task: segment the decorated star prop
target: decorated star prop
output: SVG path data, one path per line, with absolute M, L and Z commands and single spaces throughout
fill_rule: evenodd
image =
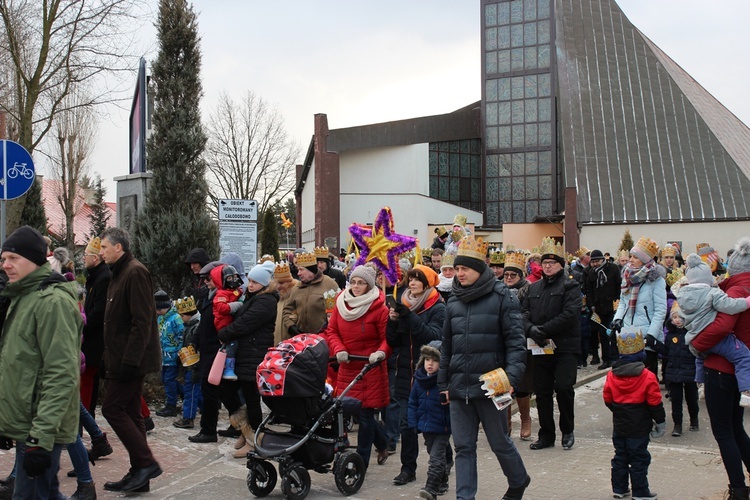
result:
M 415 238 L 395 233 L 392 213 L 390 207 L 384 207 L 379 211 L 372 228 L 354 223 L 348 228 L 353 239 L 362 250 L 360 255 L 355 265 L 361 265 L 371 261 L 380 269 L 391 284 L 398 283 L 398 267 L 397 256 L 416 247 L 418 242 Z

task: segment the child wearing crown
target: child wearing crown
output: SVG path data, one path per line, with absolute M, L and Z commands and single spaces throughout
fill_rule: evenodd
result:
M 613 432 L 612 439 L 615 449 L 615 455 L 611 463 L 611 480 L 614 498 L 625 498 L 630 495 L 629 482 L 632 487 L 632 498 L 656 499 L 657 495 L 649 490 L 648 471 L 651 459 L 648 449 L 649 437 L 661 437 L 665 434 L 666 417 L 658 381 L 654 373 L 646 369 L 644 363 L 646 357 L 643 335 L 639 332 L 626 331 L 617 333 L 619 357 L 606 377 L 603 392 L 603 397 L 606 405 L 613 413 Z M 652 432 L 652 421 L 657 423 L 655 428 Z
M 199 365 L 195 364 L 186 368 L 184 374 L 183 395 L 184 393 L 183 408 L 183 414 L 181 419 L 172 423 L 174 427 L 186 429 L 193 429 L 198 407 L 202 407 L 201 376 L 194 370 Z M 198 325 L 200 321 L 200 314 L 197 309 L 196 303 L 193 296 L 187 296 L 176 300 L 175 306 L 180 317 L 184 325 L 184 334 L 183 347 L 192 348 L 195 350 L 194 341 L 194 336 Z

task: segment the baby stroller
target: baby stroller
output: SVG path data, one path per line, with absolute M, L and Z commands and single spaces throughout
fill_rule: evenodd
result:
M 325 382 L 330 351 L 323 337 L 313 334 L 300 334 L 269 349 L 263 361 L 258 367 L 256 376 L 259 390 L 264 402 L 272 410 L 255 432 L 254 450 L 248 453 L 248 469 L 247 484 L 250 491 L 256 497 L 268 496 L 277 484 L 277 473 L 271 461 L 277 462 L 284 499 L 302 500 L 310 493 L 311 479 L 308 470 L 323 473 L 333 472 L 336 486 L 346 496 L 354 494 L 361 488 L 365 478 L 365 466 L 361 457 L 348 442 L 344 420 L 346 408 L 353 399 L 345 396 L 375 365 L 366 364 L 354 380 L 336 398 L 327 393 Z M 353 360 L 368 362 L 368 358 L 361 356 L 349 356 Z

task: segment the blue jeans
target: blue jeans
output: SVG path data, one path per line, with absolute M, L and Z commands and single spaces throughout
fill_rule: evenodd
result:
M 67 450 L 75 472 L 77 480 L 82 483 L 89 483 L 93 482 L 89 465 L 88 454 L 80 435 L 78 435 L 75 442 L 66 446 Z
M 81 426 L 85 429 L 91 438 L 97 438 L 102 437 L 103 433 L 96 422 L 93 416 L 87 411 L 85 406 L 81 402 L 80 409 L 80 422 Z
M 731 487 L 742 487 L 746 486 L 743 465 L 750 471 L 750 440 L 744 428 L 744 408 L 739 405 L 740 394 L 735 376 L 710 369 L 705 369 L 705 400 L 707 412 L 709 416 L 713 435 L 718 445 Z
M 454 444 L 456 452 L 455 462 L 456 478 L 456 500 L 470 500 L 475 498 L 478 486 L 477 467 L 477 444 L 479 424 L 481 422 L 488 442 L 500 465 L 510 487 L 517 488 L 524 484 L 528 475 L 521 457 L 508 434 L 508 421 L 507 414 L 508 408 L 498 411 L 491 399 L 485 398 L 467 400 L 451 400 L 449 405 Z
M 16 476 L 13 496 L 13 500 L 54 500 L 65 498 L 59 491 L 59 484 L 57 476 L 63 445 L 54 445 L 51 454 L 51 466 L 46 470 L 44 474 L 33 479 L 28 477 L 23 467 L 26 447 L 25 443 L 17 442 L 16 445 L 15 467 Z
M 721 356 L 728 360 L 735 367 L 735 376 L 738 382 L 738 388 L 741 393 L 750 389 L 750 349 L 733 334 L 729 334 L 707 352 Z M 696 357 L 696 382 L 702 383 L 705 379 L 703 361 L 702 357 Z
M 202 407 L 203 401 L 201 387 L 201 381 L 194 369 L 186 369 L 184 376 L 184 382 L 183 389 L 184 393 L 183 410 L 183 418 L 189 419 L 193 420 L 196 416 L 198 408 Z
M 647 475 L 651 457 L 648 451 L 649 435 L 635 438 L 618 437 L 614 432 L 612 439 L 615 450 L 615 455 L 611 462 L 611 480 L 613 492 L 622 494 L 628 491 L 628 479 L 632 485 L 632 497 L 646 496 L 650 493 Z
M 176 407 L 178 394 L 182 392 L 182 389 L 178 383 L 177 378 L 179 371 L 179 366 L 162 366 L 162 380 L 164 387 L 166 399 L 166 405 L 169 406 Z
M 368 466 L 372 447 L 374 443 L 377 450 L 383 450 L 387 448 L 384 427 L 376 420 L 375 416 L 379 411 L 379 409 L 367 408 L 362 408 L 359 417 L 359 425 L 357 441 L 357 452 L 362 458 L 366 467 Z

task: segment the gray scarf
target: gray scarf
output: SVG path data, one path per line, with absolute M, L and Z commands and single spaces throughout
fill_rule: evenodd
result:
M 457 277 L 454 277 L 452 291 L 453 295 L 460 299 L 462 302 L 467 303 L 472 301 L 491 292 L 494 288 L 497 280 L 492 270 L 487 266 L 475 283 L 467 287 L 460 285 Z

